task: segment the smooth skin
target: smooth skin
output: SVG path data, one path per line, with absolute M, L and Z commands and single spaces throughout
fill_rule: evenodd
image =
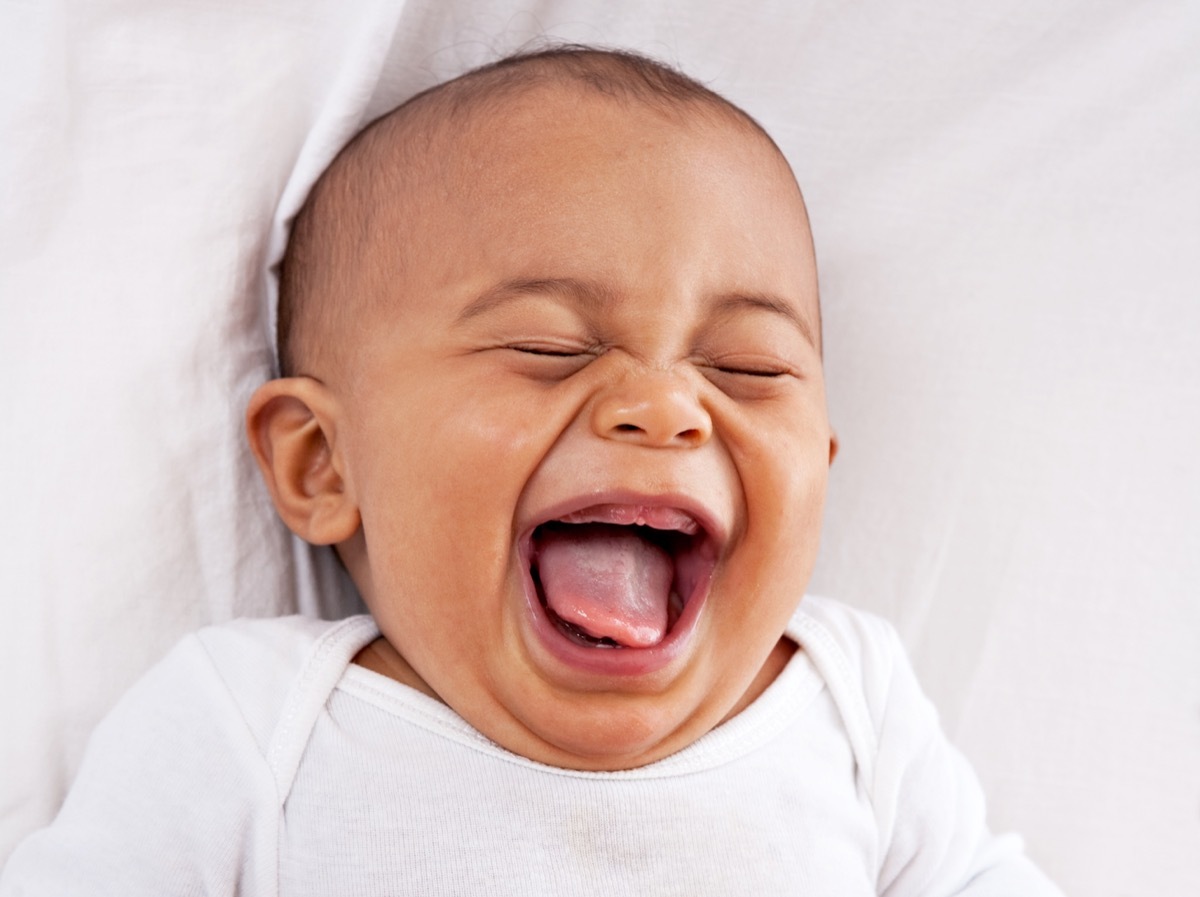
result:
M 574 87 L 542 85 L 507 100 L 438 152 L 432 175 L 398 194 L 361 251 L 362 265 L 341 277 L 348 295 L 372 296 L 309 375 L 271 381 L 257 391 L 246 416 L 252 445 L 284 523 L 310 542 L 336 545 L 383 634 L 357 661 L 443 701 L 489 738 L 516 754 L 561 767 L 606 771 L 645 765 L 685 747 L 754 700 L 797 650 L 781 635 L 810 577 L 817 548 L 828 469 L 837 445 L 826 412 L 812 243 L 801 195 L 779 152 L 745 124 L 713 113 L 665 112 Z M 604 493 L 699 502 L 728 533 L 699 622 L 680 655 L 664 668 L 643 676 L 608 676 L 559 663 L 533 635 L 518 542 L 554 506 Z

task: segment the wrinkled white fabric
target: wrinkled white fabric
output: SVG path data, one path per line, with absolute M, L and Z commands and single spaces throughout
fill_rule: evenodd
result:
M 923 697 L 892 628 L 880 620 L 824 599 L 806 598 L 788 631 L 802 647 L 767 691 L 747 710 L 672 757 L 625 772 L 589 773 L 553 768 L 516 756 L 488 741 L 443 704 L 349 662 L 378 632 L 369 616 L 328 624 L 296 618 L 230 624 L 191 636 L 141 682 L 98 729 L 72 793 L 55 823 L 16 849 L 0 883 L 1 897 L 41 894 L 167 895 L 171 894 L 312 895 L 570 894 L 735 895 L 755 894 L 1054 897 L 1060 893 L 1024 858 L 1018 838 L 993 838 L 985 826 L 983 794 L 970 768 L 942 735 L 932 705 Z

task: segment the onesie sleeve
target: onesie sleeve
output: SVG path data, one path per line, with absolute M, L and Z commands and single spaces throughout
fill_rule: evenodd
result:
M 135 685 L 95 730 L 72 789 L 53 824 L 27 838 L 11 856 L 0 878 L 0 897 L 32 895 L 120 895 L 124 897 L 183 895 L 274 894 L 275 814 L 261 810 L 273 802 L 275 785 L 256 743 L 199 638 L 192 635 Z
M 951 745 L 940 727 L 936 709 L 922 692 L 896 632 L 883 621 L 873 620 L 880 628 L 881 647 L 875 675 L 864 682 L 878 740 L 873 773 L 872 798 L 880 828 L 881 848 L 877 890 L 884 897 L 1062 897 L 1061 893 L 1026 856 L 1018 836 L 992 836 L 986 824 L 984 795 L 977 777 L 961 753 Z

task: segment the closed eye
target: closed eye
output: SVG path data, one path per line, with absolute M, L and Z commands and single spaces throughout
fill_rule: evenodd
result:
M 722 357 L 711 357 L 699 360 L 700 366 L 709 370 L 716 374 L 760 378 L 777 378 L 797 374 L 795 368 L 785 360 L 773 354 L 740 354 L 734 355 L 726 355 Z
M 505 347 L 515 351 L 529 355 L 556 358 L 571 358 L 591 354 L 587 350 L 580 348 L 544 345 L 536 345 L 516 344 Z
M 750 400 L 767 399 L 787 394 L 791 384 L 801 377 L 799 371 L 784 360 L 773 356 L 752 355 L 746 356 L 711 358 L 702 361 L 698 366 L 710 382 L 732 398 Z
M 536 381 L 551 383 L 562 381 L 588 366 L 598 355 L 600 351 L 581 343 L 537 342 L 515 342 L 497 346 L 509 360 L 508 365 L 511 370 Z
M 753 377 L 767 378 L 780 377 L 787 375 L 791 371 L 784 369 L 773 369 L 730 366 L 720 365 L 713 368 L 721 373 Z

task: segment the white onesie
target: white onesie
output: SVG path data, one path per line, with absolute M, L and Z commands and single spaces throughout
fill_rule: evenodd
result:
M 993 838 L 985 827 L 983 793 L 965 761 L 946 741 L 890 626 L 875 617 L 811 596 L 803 601 L 787 632 L 803 648 L 754 704 L 686 749 L 652 765 L 623 772 L 590 773 L 551 768 L 510 753 L 488 741 L 448 707 L 350 661 L 379 632 L 368 616 L 330 623 L 298 618 L 244 621 L 205 630 L 186 639 L 128 694 L 96 731 L 75 785 L 56 821 L 17 848 L 0 879 L 0 897 L 23 895 L 366 895 L 816 895 L 820 897 L 1060 894 L 1023 855 L 1017 838 Z

